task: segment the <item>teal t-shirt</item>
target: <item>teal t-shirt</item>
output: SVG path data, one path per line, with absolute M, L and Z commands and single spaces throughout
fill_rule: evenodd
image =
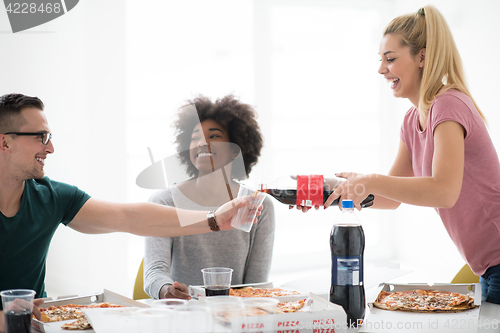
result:
M 83 191 L 74 186 L 51 180 L 47 177 L 38 180 L 32 179 L 26 180 L 19 211 L 12 217 L 7 217 L 0 212 L 0 290 L 17 289 L 31 289 L 36 291 L 36 298 L 45 297 L 44 282 L 46 270 L 46 258 L 51 240 L 60 223 L 67 225 L 74 217 L 90 196 Z

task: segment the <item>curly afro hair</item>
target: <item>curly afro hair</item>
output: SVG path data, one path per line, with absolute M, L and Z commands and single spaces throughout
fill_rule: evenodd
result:
M 173 125 L 176 131 L 176 138 L 175 142 L 180 157 L 181 163 L 187 166 L 187 174 L 193 177 L 197 176 L 198 171 L 191 162 L 189 152 L 192 133 L 195 126 L 200 122 L 210 119 L 215 120 L 228 130 L 229 137 L 229 141 L 239 146 L 243 157 L 245 174 L 240 171 L 238 175 L 237 169 L 242 170 L 244 168 L 233 168 L 232 178 L 239 180 L 247 178 L 250 173 L 252 168 L 257 162 L 263 145 L 263 141 L 259 126 L 256 120 L 256 114 L 252 106 L 242 103 L 232 95 L 226 96 L 213 102 L 205 96 L 200 95 L 181 107 L 177 114 L 177 118 Z M 193 112 L 188 112 L 188 106 L 196 106 L 198 118 Z

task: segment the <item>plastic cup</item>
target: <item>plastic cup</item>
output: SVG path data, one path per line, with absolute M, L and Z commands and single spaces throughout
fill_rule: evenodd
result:
M 243 310 L 242 302 L 238 301 L 232 301 L 226 300 L 226 302 L 214 302 L 209 305 L 212 315 L 212 332 L 217 332 L 228 331 L 235 333 L 245 332 L 244 328 L 245 320 L 245 314 Z M 217 300 L 223 297 L 216 297 Z
M 183 299 L 171 298 L 165 298 L 167 299 L 163 299 L 157 300 L 152 302 L 151 306 L 154 308 L 162 308 L 166 309 L 175 310 L 181 308 L 185 308 L 187 305 L 188 301 Z
M 172 316 L 173 311 L 168 309 L 154 308 L 147 309 L 143 309 L 139 310 L 134 314 L 138 317 L 139 331 L 141 333 L 157 333 L 172 332 L 171 324 Z
M 261 206 L 265 198 L 265 193 L 261 192 L 256 192 L 247 188 L 240 186 L 238 194 L 238 198 L 245 198 L 248 202 L 246 206 L 238 209 L 236 213 L 231 222 L 231 226 L 236 229 L 243 230 L 241 231 L 249 232 L 251 229 L 259 207 Z
M 232 296 L 228 296 L 222 295 L 223 296 L 213 297 L 206 297 L 204 300 L 205 304 L 210 307 L 217 304 L 224 303 L 234 304 L 240 306 L 241 298 L 241 297 Z
M 33 300 L 36 293 L 35 291 L 27 289 L 14 289 L 12 290 L 7 290 L 0 292 L 5 316 L 6 333 L 31 333 L 31 320 L 33 304 Z
M 252 298 L 247 298 L 242 301 L 245 320 L 243 326 L 245 332 L 275 332 L 277 306 L 279 302 L 278 299 L 266 297 L 250 297 Z
M 205 268 L 200 271 L 202 271 L 205 290 L 206 297 L 215 296 L 228 296 L 231 283 L 233 269 L 229 268 L 219 267 L 213 267 L 211 268 Z
M 210 309 L 206 306 L 194 303 L 188 303 L 188 306 L 174 310 L 172 320 L 172 332 L 179 333 L 193 333 L 210 332 L 212 325 L 212 318 Z

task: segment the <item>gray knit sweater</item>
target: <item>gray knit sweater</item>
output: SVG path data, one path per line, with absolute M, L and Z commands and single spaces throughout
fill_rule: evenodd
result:
M 201 269 L 207 267 L 229 267 L 233 269 L 232 284 L 253 283 L 268 281 L 274 240 L 275 225 L 273 204 L 269 197 L 265 199 L 262 213 L 257 222 L 249 233 L 234 229 L 230 230 L 203 234 L 169 238 L 151 237 L 146 237 L 145 244 L 144 273 L 144 284 L 145 292 L 153 298 L 158 299 L 160 289 L 166 284 L 171 284 L 175 281 L 189 285 L 203 285 Z M 194 203 L 182 194 L 176 187 L 156 192 L 148 201 L 170 206 L 175 206 L 172 197 L 173 191 L 178 208 L 197 210 L 211 210 L 217 207 L 204 207 Z

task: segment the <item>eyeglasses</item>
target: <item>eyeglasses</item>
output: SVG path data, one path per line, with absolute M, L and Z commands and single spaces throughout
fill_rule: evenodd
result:
M 6 133 L 2 133 L 6 135 L 11 134 L 22 136 L 36 136 L 40 137 L 42 142 L 44 145 L 48 145 L 48 144 L 52 137 L 52 134 L 48 132 L 37 133 L 35 132 L 10 132 Z

